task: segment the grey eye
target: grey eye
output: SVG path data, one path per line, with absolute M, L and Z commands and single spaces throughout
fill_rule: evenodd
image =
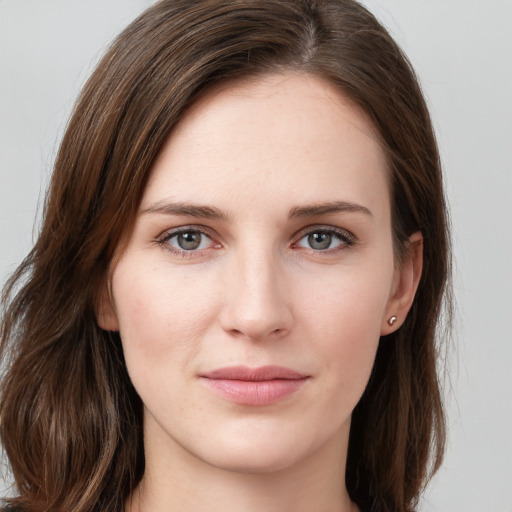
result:
M 167 237 L 166 243 L 178 251 L 193 251 L 205 249 L 212 246 L 212 242 L 211 238 L 201 231 L 195 230 L 185 230 L 173 234 Z
M 326 232 L 315 232 L 308 235 L 307 238 L 308 244 L 312 249 L 317 250 L 325 250 L 330 248 L 333 240 L 333 236 Z
M 176 240 L 179 247 L 184 250 L 194 250 L 198 248 L 201 244 L 202 238 L 202 234 L 198 232 L 182 232 L 177 235 Z
M 327 229 L 321 229 L 313 230 L 303 235 L 297 243 L 296 246 L 321 252 L 322 251 L 333 250 L 353 243 L 353 239 L 343 231 L 338 232 L 335 228 Z

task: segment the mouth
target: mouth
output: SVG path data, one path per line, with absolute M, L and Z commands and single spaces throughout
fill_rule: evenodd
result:
M 243 366 L 221 368 L 201 375 L 200 378 L 209 389 L 219 396 L 229 401 L 240 405 L 257 406 L 263 406 L 275 403 L 295 393 L 306 383 L 310 376 L 298 372 L 288 368 L 277 366 L 264 366 L 256 368 L 251 368 Z

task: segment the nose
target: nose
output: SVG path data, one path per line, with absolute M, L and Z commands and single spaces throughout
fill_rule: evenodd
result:
M 240 252 L 234 259 L 234 263 L 229 269 L 226 278 L 226 300 L 220 313 L 220 322 L 223 329 L 232 335 L 254 340 L 275 339 L 284 337 L 291 331 L 293 323 L 292 308 L 283 270 L 271 250 L 258 252 L 254 251 Z

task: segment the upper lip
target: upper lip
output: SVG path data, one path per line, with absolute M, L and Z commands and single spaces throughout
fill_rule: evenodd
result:
M 220 368 L 200 375 L 205 378 L 220 380 L 260 381 L 265 381 L 279 379 L 294 380 L 307 378 L 309 376 L 289 368 L 271 365 L 252 368 L 245 366 L 236 366 Z

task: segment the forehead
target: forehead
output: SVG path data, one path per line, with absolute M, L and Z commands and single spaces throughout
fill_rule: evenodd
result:
M 235 194 L 243 204 L 251 204 L 258 199 L 277 200 L 290 206 L 302 203 L 343 200 L 369 203 L 380 208 L 389 208 L 387 161 L 376 131 L 365 114 L 328 82 L 308 74 L 290 74 L 260 77 L 219 86 L 207 93 L 190 108 L 177 125 L 163 147 L 155 164 L 143 199 L 143 204 L 164 199 L 176 201 L 198 201 L 219 203 Z

